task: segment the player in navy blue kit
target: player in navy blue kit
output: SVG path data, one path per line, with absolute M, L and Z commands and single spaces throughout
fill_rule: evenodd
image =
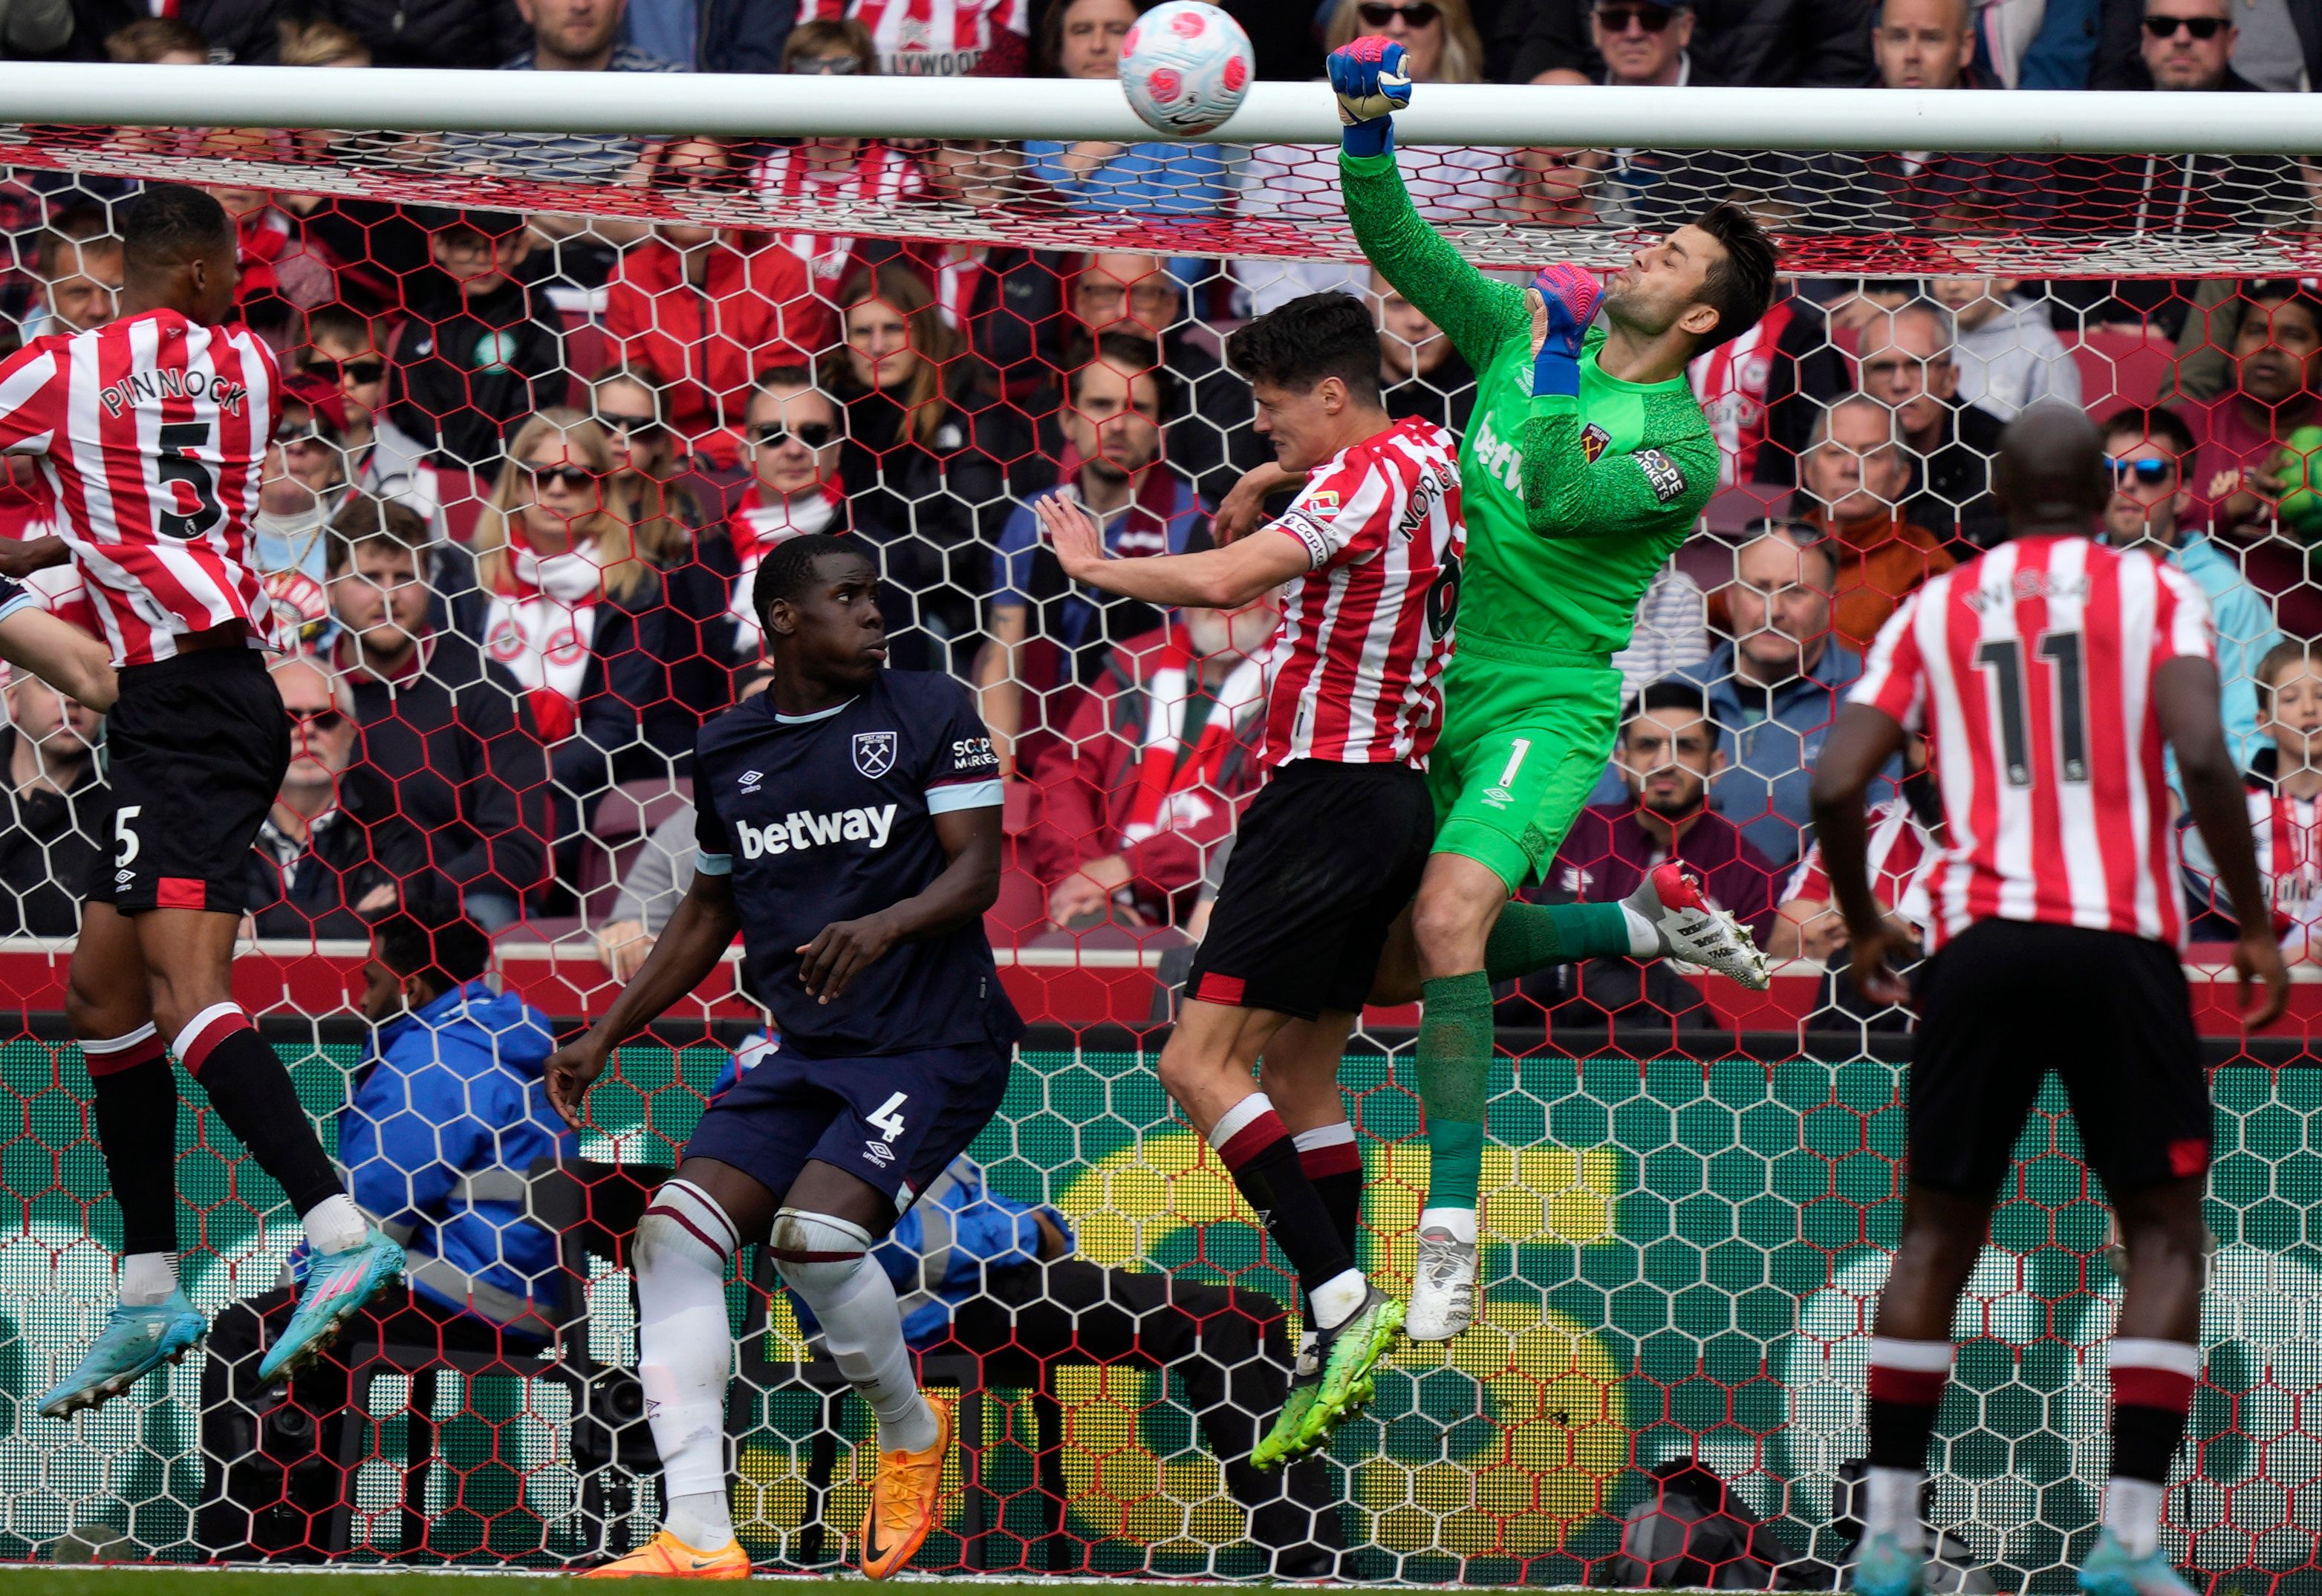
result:
M 882 1579 L 906 1564 L 931 1529 L 953 1428 L 951 1405 L 919 1392 L 891 1281 L 866 1254 L 1000 1108 L 1021 1023 L 1001 989 L 980 917 L 997 898 L 1002 844 L 1000 763 L 966 689 L 944 675 L 887 671 L 876 570 L 857 538 L 809 534 L 782 543 L 758 569 L 752 595 L 775 667 L 771 690 L 711 720 L 699 733 L 694 774 L 700 857 L 695 880 L 644 965 L 591 1032 L 548 1062 L 551 1100 L 578 1128 L 581 1099 L 618 1046 L 709 977 L 737 931 L 744 940 L 744 983 L 770 1008 L 779 1049 L 710 1103 L 674 1178 L 656 1193 L 637 1232 L 641 1380 L 664 1472 L 665 1520 L 652 1543 L 590 1576 L 745 1577 L 749 1568 L 728 1515 L 722 1412 L 732 1354 L 723 1281 L 742 1244 L 764 1240 L 787 1284 L 814 1312 L 834 1360 L 877 1414 L 881 1460 L 859 1547 L 864 1573 Z

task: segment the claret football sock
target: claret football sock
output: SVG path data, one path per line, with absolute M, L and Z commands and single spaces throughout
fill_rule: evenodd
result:
M 1363 1162 L 1351 1125 L 1343 1120 L 1296 1133 L 1293 1138 L 1302 1171 L 1330 1216 L 1332 1225 L 1351 1257 L 1357 1249 L 1360 1228 L 1364 1178 Z
M 1367 1288 L 1330 1210 L 1303 1171 L 1300 1152 L 1266 1093 L 1253 1092 L 1228 1108 L 1211 1129 L 1211 1140 L 1247 1201 L 1258 1213 L 1268 1233 L 1296 1272 L 1321 1327 L 1331 1328 L 1360 1306 Z
M 2183 1437 L 2201 1359 L 2196 1345 L 2149 1338 L 2117 1337 L 2109 1348 L 2109 1374 L 2113 1395 L 2111 1468 L 2104 1501 L 2103 1523 L 2131 1557 L 2148 1555 L 2157 1549 L 2161 1501 L 2169 1470 Z

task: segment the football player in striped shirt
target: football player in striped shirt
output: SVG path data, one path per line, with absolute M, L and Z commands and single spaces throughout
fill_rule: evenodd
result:
M 1369 990 L 1390 926 L 1415 892 L 1435 826 L 1423 767 L 1441 717 L 1440 676 L 1450 655 L 1463 534 L 1455 441 L 1423 417 L 1394 422 L 1380 406 L 1378 338 L 1365 305 L 1348 295 L 1321 294 L 1296 299 L 1237 331 L 1227 342 L 1228 362 L 1253 385 L 1257 431 L 1271 440 L 1283 468 L 1307 479 L 1284 515 L 1227 547 L 1186 554 L 1109 559 L 1094 524 L 1071 501 L 1053 497 L 1035 506 L 1067 577 L 1102 590 L 1157 605 L 1236 609 L 1287 583 L 1273 652 L 1263 757 L 1271 775 L 1243 816 L 1210 926 L 1195 957 L 1180 1017 L 1158 1063 L 1163 1084 L 1214 1147 L 1299 1277 L 1320 1342 L 1252 1461 L 1266 1467 L 1316 1446 L 1372 1393 L 1372 1369 L 1394 1339 L 1403 1311 L 1356 1267 L 1363 1168 L 1336 1081 L 1343 1049 Z
M 2078 1578 L 2090 1596 L 2193 1596 L 2158 1544 L 2160 1500 L 2196 1383 L 2212 1111 L 2180 957 L 2186 929 L 2163 754 L 2174 750 L 2185 799 L 2243 927 L 2234 965 L 2266 990 L 2243 1018 L 2253 1029 L 2271 1023 L 2285 1007 L 2288 980 L 2266 910 L 2239 779 L 2224 736 L 2212 623 L 2199 588 L 2145 551 L 2110 549 L 2092 541 L 2113 488 L 2095 427 L 2079 409 L 2050 403 L 2025 409 L 2006 431 L 1993 479 L 2011 527 L 2008 541 L 1915 591 L 1885 625 L 1817 762 L 1812 800 L 1830 889 L 1846 920 L 1855 987 L 1875 1003 L 1911 997 L 1893 966 L 1913 953 L 1910 933 L 1882 915 L 1867 868 L 1865 794 L 1912 730 L 1924 730 L 1943 789 L 1946 836 L 1924 880 L 1930 961 L 1916 980 L 1920 1023 L 1908 1085 L 1908 1181 L 1901 1238 L 1879 1305 L 1869 1359 L 1867 1524 L 1851 1585 L 1870 1596 L 1915 1596 L 1925 1588 L 1926 1531 L 1920 1514 L 1926 1450 L 1954 1354 L 1951 1328 L 2022 1126 L 2051 1068 L 2062 1078 L 2087 1155 L 2113 1199 L 2131 1262 L 2109 1354 L 2114 1410 L 2102 1533 Z
M 233 998 L 231 976 L 250 852 L 291 757 L 294 730 L 265 665 L 270 611 L 245 547 L 277 408 L 279 377 L 271 352 L 245 327 L 227 324 L 237 280 L 235 230 L 218 203 L 196 188 L 154 184 L 123 207 L 124 281 L 119 318 L 101 328 L 38 339 L 0 366 L 0 450 L 35 457 L 57 506 L 61 536 L 23 546 L 20 561 L 74 562 L 119 666 L 119 691 L 106 726 L 114 850 L 91 880 L 69 980 L 68 1016 L 90 1069 L 98 1137 L 124 1228 L 119 1303 L 81 1363 L 41 1400 L 51 1418 L 100 1404 L 197 1345 L 208 1328 L 177 1282 L 175 1183 L 177 1088 L 163 1051 L 168 1041 L 224 1122 L 296 1207 L 314 1251 L 297 1309 L 260 1368 L 269 1381 L 306 1361 L 403 1266 L 402 1250 L 370 1226 L 345 1192 L 282 1063 Z

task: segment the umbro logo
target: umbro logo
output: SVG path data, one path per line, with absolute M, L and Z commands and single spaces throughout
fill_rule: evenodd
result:
M 741 774 L 739 778 L 739 791 L 745 794 L 757 792 L 763 780 L 763 772 L 754 769 Z
M 868 1160 L 882 1167 L 892 1162 L 895 1155 L 893 1150 L 883 1141 L 865 1139 L 865 1155 Z

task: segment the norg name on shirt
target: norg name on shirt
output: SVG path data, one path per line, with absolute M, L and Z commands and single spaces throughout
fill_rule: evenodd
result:
M 835 843 L 867 841 L 873 849 L 882 848 L 889 839 L 897 806 L 891 803 L 876 807 L 857 807 L 825 812 L 793 811 L 783 820 L 758 825 L 746 821 L 736 822 L 735 831 L 742 856 L 747 861 L 790 852 L 801 852 Z

